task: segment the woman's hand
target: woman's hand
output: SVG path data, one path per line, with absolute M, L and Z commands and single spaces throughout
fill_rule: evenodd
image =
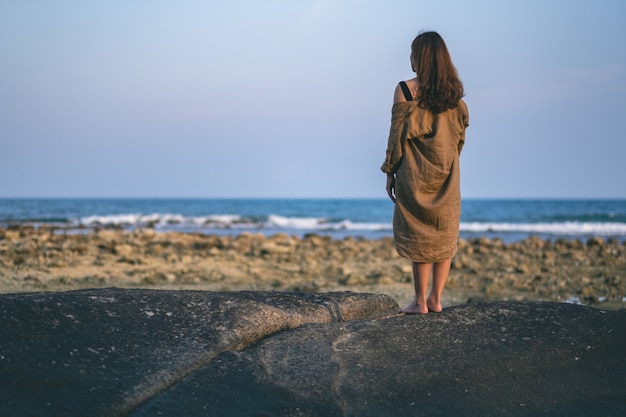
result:
M 396 202 L 395 191 L 395 176 L 392 172 L 387 174 L 386 189 L 388 194 L 390 198 L 394 203 Z

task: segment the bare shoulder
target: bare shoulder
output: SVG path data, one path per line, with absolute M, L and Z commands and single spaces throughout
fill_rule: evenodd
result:
M 394 92 L 394 96 L 393 103 L 395 104 L 403 102 L 406 102 L 406 98 L 405 98 L 401 88 L 400 84 L 397 84 L 395 89 Z
M 404 81 L 409 89 L 411 93 L 412 97 L 417 97 L 419 89 L 418 88 L 417 77 L 409 80 Z M 394 104 L 403 102 L 407 101 L 400 85 L 401 84 L 397 84 L 394 93 Z
M 411 93 L 413 98 L 417 97 L 419 94 L 419 84 L 417 78 L 418 77 L 416 77 L 409 80 L 405 81 Z
M 405 82 L 409 88 L 410 89 L 413 91 L 414 90 L 418 91 L 417 90 L 419 86 L 418 82 L 417 77 L 415 77 L 413 78 L 405 81 Z

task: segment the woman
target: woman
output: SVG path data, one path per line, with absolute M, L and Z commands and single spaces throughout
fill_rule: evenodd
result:
M 463 88 L 444 42 L 440 35 L 435 32 L 423 32 L 412 42 L 411 65 L 417 77 L 401 83 L 396 87 L 392 112 L 392 119 L 385 161 L 380 169 L 387 174 L 386 190 L 389 196 L 395 204 L 393 221 L 394 239 L 398 253 L 412 261 L 415 292 L 415 299 L 399 312 L 412 314 L 442 311 L 441 297 L 450 269 L 452 259 L 456 253 L 459 229 L 461 202 L 460 191 L 459 158 L 464 142 L 466 128 L 469 124 L 468 110 L 463 100 Z M 431 270 L 433 274 L 432 287 L 428 297 L 427 292 Z

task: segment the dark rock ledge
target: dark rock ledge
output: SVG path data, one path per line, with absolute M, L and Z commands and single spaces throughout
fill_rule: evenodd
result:
M 489 303 L 458 306 L 425 316 L 397 316 L 395 300 L 381 295 L 346 293 L 213 292 L 104 289 L 66 292 L 0 295 L 0 416 L 270 416 L 525 416 L 546 415 L 579 416 L 626 416 L 626 313 L 558 303 Z

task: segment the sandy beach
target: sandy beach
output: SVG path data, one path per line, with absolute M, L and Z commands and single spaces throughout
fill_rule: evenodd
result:
M 328 292 L 347 291 L 389 294 L 402 306 L 412 297 L 411 265 L 407 260 L 399 257 L 390 238 L 371 240 L 353 238 L 335 239 L 318 235 L 308 235 L 302 238 L 281 234 L 270 237 L 246 233 L 236 236 L 222 236 L 171 232 L 158 233 L 148 227 L 130 232 L 104 229 L 82 234 L 65 234 L 58 229 L 23 226 L 0 230 L 0 293 L 52 291 L 107 287 L 225 291 L 256 290 Z M 548 241 L 532 237 L 519 242 L 505 243 L 497 239 L 480 238 L 460 241 L 444 296 L 445 306 L 482 301 L 570 301 L 605 309 L 624 309 L 626 293 L 626 245 L 615 240 L 592 238 L 587 241 L 571 240 Z

